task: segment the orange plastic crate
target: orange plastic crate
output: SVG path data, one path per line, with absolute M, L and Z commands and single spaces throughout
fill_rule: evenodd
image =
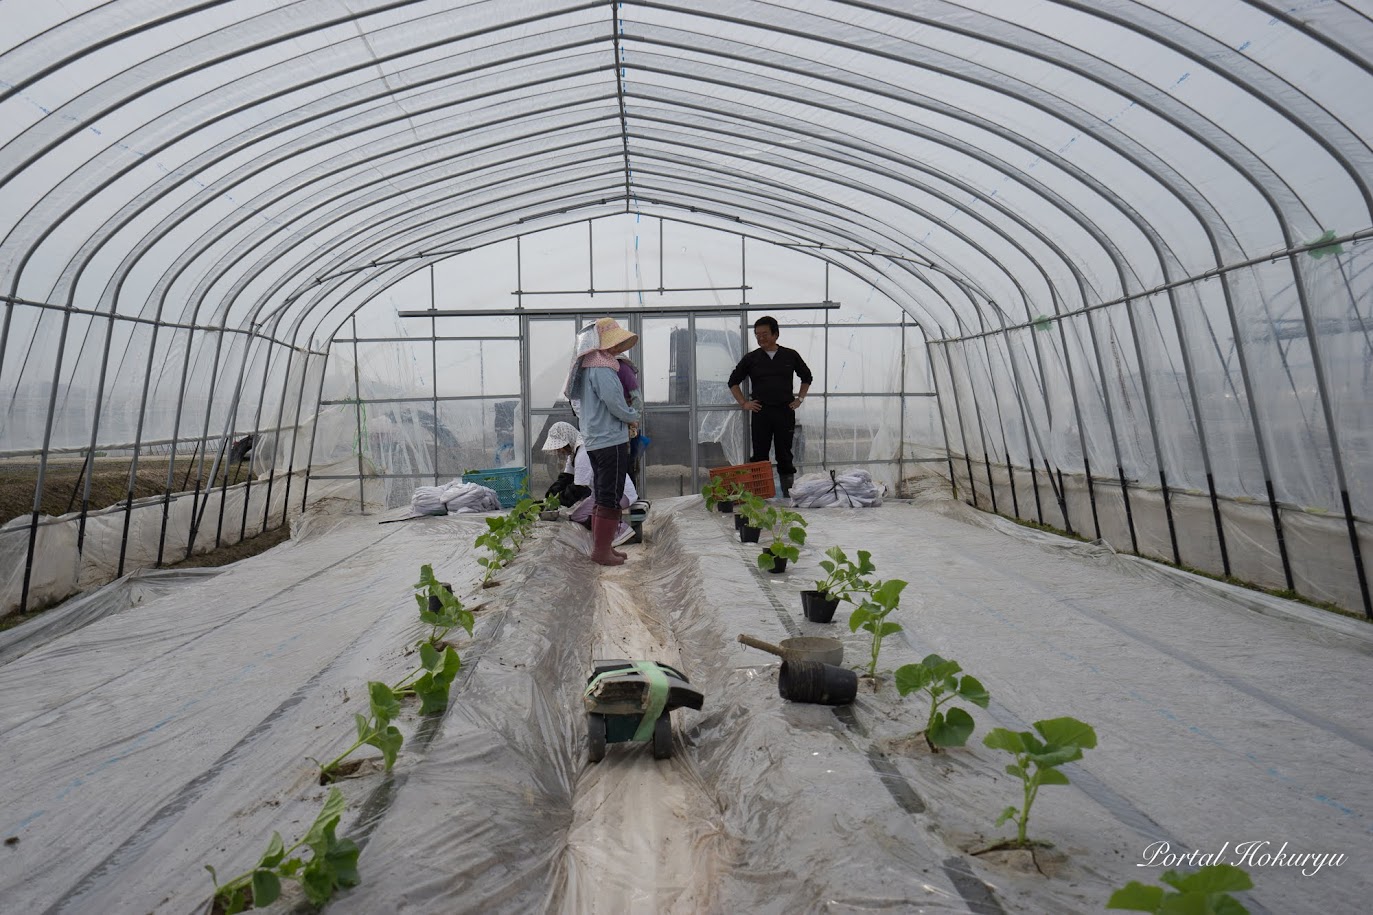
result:
M 775 492 L 771 462 L 762 461 L 758 462 L 709 469 L 708 473 L 712 478 L 723 477 L 727 483 L 738 485 L 763 499 L 772 498 Z

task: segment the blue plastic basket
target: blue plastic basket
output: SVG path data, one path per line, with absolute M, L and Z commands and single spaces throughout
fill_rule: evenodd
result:
M 495 492 L 502 508 L 511 508 L 523 497 L 528 494 L 528 474 L 525 466 L 503 468 L 485 469 L 463 474 L 462 481 L 476 483 L 491 489 Z

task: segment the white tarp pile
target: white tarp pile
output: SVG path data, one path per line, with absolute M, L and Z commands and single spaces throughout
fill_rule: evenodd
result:
M 791 497 L 795 507 L 871 507 L 881 505 L 886 486 L 875 481 L 867 470 L 853 469 L 847 471 L 824 474 L 808 474 L 797 480 L 791 489 Z

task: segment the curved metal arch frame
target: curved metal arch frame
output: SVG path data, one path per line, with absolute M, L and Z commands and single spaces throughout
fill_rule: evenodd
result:
M 1323 393 L 1322 396 L 1322 403 L 1326 410 L 1327 414 L 1327 427 L 1330 431 L 1332 436 L 1332 452 L 1338 462 L 1339 454 L 1338 442 L 1333 440 L 1334 432 L 1334 427 L 1330 421 L 1328 400 Z M 1297 278 L 1298 292 L 1302 294 L 1301 283 L 1301 272 L 1299 266 L 1294 261 L 1292 265 L 1293 271 Z M 1308 332 L 1310 329 L 1310 321 L 1309 310 L 1303 297 L 1302 305 L 1303 309 L 1303 314 L 1308 323 Z M 1175 326 L 1180 336 L 1182 333 L 1182 324 L 1175 319 Z M 1323 372 L 1318 370 L 1317 375 L 1318 381 L 1323 379 Z M 1229 310 L 1233 323 L 1234 317 L 1232 306 Z M 1184 342 L 1184 360 L 1186 357 L 1186 345 Z M 1315 351 L 1315 343 L 1313 338 L 1312 344 L 1313 348 L 1313 354 Z M 1260 448 L 1262 448 L 1262 437 L 1260 434 Z M 1257 418 L 1255 417 L 1255 425 L 1257 434 Z M 1150 401 L 1146 393 L 1146 404 Z M 1138 334 L 1135 334 L 1136 341 L 1138 344 Z M 1343 480 L 1341 478 L 1341 487 L 1344 488 Z M 1174 306 L 1176 309 L 1176 304 L 1174 301 Z M 1238 334 L 1235 339 L 1238 340 Z M 1142 359 L 1140 364 L 1143 365 Z M 1213 244 L 1215 240 L 1212 238 Z

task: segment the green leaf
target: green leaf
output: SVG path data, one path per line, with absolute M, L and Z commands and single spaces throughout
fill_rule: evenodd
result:
M 270 841 L 268 848 L 258 863 L 258 868 L 272 868 L 279 864 L 285 856 L 285 852 L 283 840 L 278 832 L 274 832 Z
M 1154 913 L 1159 909 L 1165 891 L 1160 887 L 1146 885 L 1136 881 L 1130 881 L 1125 887 L 1115 891 L 1108 900 L 1106 908 Z
M 897 623 L 884 621 L 880 625 L 873 633 L 879 638 L 884 638 L 897 632 L 902 631 L 902 626 Z
M 336 841 L 329 849 L 326 856 L 332 868 L 337 885 L 341 887 L 350 887 L 358 885 L 360 878 L 357 865 L 360 849 L 350 838 Z
M 294 856 L 281 864 L 277 869 L 278 873 L 284 877 L 291 878 L 295 876 L 303 866 L 304 862 L 302 858 L 298 856 Z
M 1028 759 L 1042 768 L 1051 768 L 1080 759 L 1083 755 L 1081 750 L 1076 747 L 1059 747 L 1050 749 L 1045 752 L 1028 752 Z
M 1190 894 L 1165 894 L 1157 911 L 1161 915 L 1214 915 L 1214 911 L 1206 895 Z
M 1175 882 L 1170 881 L 1171 885 L 1183 891 L 1209 894 L 1250 890 L 1254 886 L 1247 872 L 1236 866 L 1225 864 L 1216 864 L 1204 867 L 1194 872 L 1181 877 Z
M 437 667 L 441 658 L 439 651 L 427 642 L 420 644 L 420 652 L 421 664 L 424 669 L 431 671 Z
M 1019 814 L 1018 808 L 1011 806 L 1007 806 L 1001 813 L 996 821 L 995 825 L 999 826 L 1010 820 L 1017 818 Z
M 893 579 L 882 582 L 876 589 L 871 592 L 874 602 L 883 608 L 889 610 L 894 608 L 899 602 L 901 592 L 907 586 L 907 582 L 900 580 Z
M 355 724 L 358 739 L 364 739 L 371 730 L 371 725 L 367 717 L 361 714 L 355 714 Z
M 875 571 L 875 566 L 871 561 L 871 552 L 861 550 L 857 552 L 858 563 L 856 571 L 858 575 L 865 575 Z
M 317 854 L 306 866 L 301 876 L 300 881 L 305 892 L 307 898 L 313 905 L 318 906 L 322 905 L 330 899 L 333 893 L 335 885 L 334 876 L 325 859 Z
M 368 686 L 371 710 L 379 725 L 394 718 L 400 711 L 400 702 L 387 684 L 377 681 L 369 681 Z
M 1024 737 L 1028 735 L 1024 732 L 1014 732 L 1001 727 L 996 727 L 984 737 L 983 744 L 988 748 L 1005 750 L 1017 754 L 1025 751 Z
M 858 607 L 850 614 L 849 623 L 851 632 L 855 632 L 865 624 L 873 615 L 870 609 L 871 604 L 865 603 Z
M 963 747 L 975 728 L 974 720 L 967 712 L 959 708 L 951 708 L 945 713 L 936 713 L 927 735 L 932 744 L 945 747 Z
M 270 870 L 258 869 L 252 873 L 252 882 L 253 903 L 255 908 L 268 906 L 281 895 L 281 884 L 278 875 Z
M 1028 780 L 1029 776 L 1023 767 L 1016 763 L 1011 763 L 1006 765 L 1004 770 L 1006 773 L 1021 779 L 1023 781 Z
M 311 848 L 317 850 L 324 845 L 327 836 L 338 821 L 346 808 L 346 800 L 339 788 L 335 787 L 329 790 L 324 805 L 302 841 Z
M 798 527 L 793 527 L 788 530 L 788 536 L 791 541 L 799 545 L 806 543 L 807 533 L 806 528 Z
M 903 697 L 911 693 L 925 688 L 930 682 L 930 669 L 923 664 L 907 664 L 900 667 L 894 672 L 895 683 L 899 693 Z
M 1063 717 L 1034 722 L 1033 726 L 1044 738 L 1048 744 L 1056 746 L 1067 746 L 1091 749 L 1097 747 L 1097 737 L 1094 730 L 1090 725 L 1070 717 Z
M 393 766 L 396 758 L 403 743 L 403 736 L 397 727 L 392 725 L 374 736 L 366 742 L 379 749 L 382 753 L 385 764 L 385 768 L 388 772 Z
M 990 697 L 987 691 L 979 681 L 970 675 L 964 675 L 958 687 L 958 695 L 963 699 L 985 709 L 989 706 Z
M 1042 768 L 1036 773 L 1036 777 L 1039 784 L 1044 786 L 1051 785 L 1066 785 L 1071 783 L 1068 777 L 1058 770 L 1053 768 Z

